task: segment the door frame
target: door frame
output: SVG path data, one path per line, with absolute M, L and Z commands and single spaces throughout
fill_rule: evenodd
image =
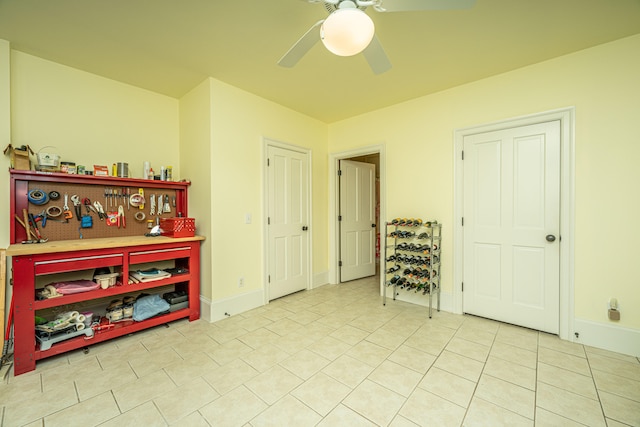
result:
M 463 228 L 462 224 L 464 185 L 462 151 L 465 136 L 552 121 L 560 120 L 560 128 L 560 254 L 559 337 L 574 342 L 574 284 L 575 208 L 575 106 L 547 111 L 454 130 L 454 215 L 453 240 L 454 244 L 453 259 L 453 313 L 463 314 L 463 297 L 462 293 L 463 271 Z
M 267 164 L 268 154 L 268 149 L 270 146 L 297 152 L 305 155 L 307 163 L 307 207 L 309 228 L 309 232 L 307 242 L 307 267 L 306 289 L 312 289 L 312 283 L 313 237 L 312 192 L 312 151 L 307 148 L 287 143 L 266 137 L 262 137 L 262 148 L 263 190 L 262 198 L 263 212 L 262 218 L 263 264 L 264 302 L 265 305 L 269 304 L 270 283 L 269 282 L 269 264 L 270 260 L 269 245 L 268 213 L 269 211 L 268 201 L 269 189 L 268 168 Z
M 329 284 L 339 284 L 339 276 L 340 230 L 338 219 L 339 211 L 339 185 L 338 174 L 340 160 L 347 160 L 351 158 L 373 154 L 378 154 L 380 162 L 379 172 L 380 176 L 380 192 L 379 200 L 380 208 L 378 222 L 383 222 L 386 217 L 386 162 L 385 145 L 379 144 L 329 154 L 329 209 L 328 211 L 331 216 L 329 223 Z M 381 295 L 384 284 L 384 275 L 380 274 L 380 289 Z M 384 254 L 384 249 L 381 241 L 381 258 Z M 383 230 L 379 223 L 379 229 L 382 234 Z

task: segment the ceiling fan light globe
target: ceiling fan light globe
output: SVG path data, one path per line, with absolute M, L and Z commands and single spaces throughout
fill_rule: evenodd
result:
M 360 9 L 352 8 L 347 9 L 339 9 L 333 12 L 323 23 L 320 30 L 321 39 L 326 48 L 331 52 L 340 56 L 350 56 L 355 55 L 363 51 L 369 44 L 374 36 L 375 28 L 374 24 L 370 17 Z

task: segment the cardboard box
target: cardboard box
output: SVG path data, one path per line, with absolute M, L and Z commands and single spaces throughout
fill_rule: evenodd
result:
M 10 155 L 10 166 L 12 169 L 23 170 L 31 170 L 31 166 L 29 154 L 34 154 L 28 145 L 14 148 L 10 143 L 5 149 L 4 152 L 5 155 Z

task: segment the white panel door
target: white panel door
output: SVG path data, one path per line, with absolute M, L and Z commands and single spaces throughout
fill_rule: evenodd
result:
M 560 156 L 560 121 L 544 123 L 468 136 L 464 137 L 464 267 L 463 312 L 556 334 L 559 332 L 559 242 Z
M 367 163 L 345 160 L 340 160 L 340 167 L 340 246 L 340 281 L 343 282 L 375 275 L 375 247 L 376 243 L 375 214 L 375 165 Z
M 308 205 L 308 162 L 306 154 L 273 146 L 268 146 L 268 248 L 269 252 L 268 257 L 269 300 L 308 288 L 308 270 L 309 266 L 308 229 L 309 220 Z

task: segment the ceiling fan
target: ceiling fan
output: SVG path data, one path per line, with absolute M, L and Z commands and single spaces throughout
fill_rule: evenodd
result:
M 311 3 L 322 3 L 329 14 L 327 18 L 317 22 L 278 60 L 278 65 L 289 68 L 294 66 L 320 39 L 331 53 L 342 56 L 352 56 L 362 51 L 374 74 L 380 74 L 389 70 L 392 65 L 374 31 L 374 24 L 365 12 L 366 8 L 371 7 L 378 12 L 391 12 L 460 9 L 472 8 L 477 0 L 305 0 Z

